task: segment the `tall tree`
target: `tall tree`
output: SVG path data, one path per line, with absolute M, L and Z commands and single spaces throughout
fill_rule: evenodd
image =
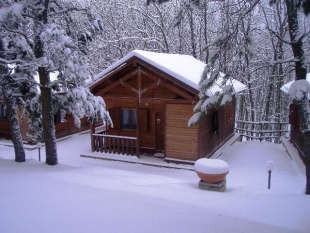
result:
M 30 128 L 34 134 L 41 132 L 40 126 L 43 126 L 43 131 L 46 150 L 46 163 L 50 165 L 58 164 L 54 119 L 54 115 L 60 110 L 67 111 L 74 115 L 76 125 L 79 125 L 79 117 L 86 116 L 92 121 L 101 119 L 105 119 L 110 122 L 109 116 L 105 109 L 104 101 L 99 97 L 94 97 L 91 93 L 86 90 L 86 81 L 89 77 L 86 53 L 87 42 L 93 35 L 102 30 L 102 23 L 99 19 L 92 16 L 87 10 L 80 7 L 77 2 L 74 3 L 55 0 L 27 0 L 23 1 L 1 0 L 2 6 L 0 14 L 0 26 L 6 35 L 12 34 L 17 38 L 11 46 L 18 46 L 24 48 L 18 52 L 20 57 L 18 61 L 7 56 L 1 61 L 5 64 L 22 65 L 21 74 L 27 73 L 38 74 L 39 80 L 40 94 L 27 102 L 24 112 L 30 114 L 30 118 L 38 117 L 36 121 L 30 119 Z M 80 31 L 76 26 L 76 16 L 82 22 L 82 18 L 85 17 L 85 24 L 80 24 Z M 50 74 L 57 71 L 59 74 L 56 80 L 51 80 Z M 28 60 L 23 59 L 21 54 L 27 53 L 32 58 Z M 57 95 L 58 91 L 66 92 L 65 96 Z M 20 83 L 20 79 L 16 78 L 13 80 Z M 84 26 L 88 23 L 88 29 Z M 37 134 L 36 139 L 41 137 Z M 76 103 L 76 99 L 81 100 Z M 70 106 L 74 104 L 74 108 Z
M 24 146 L 23 145 L 18 117 L 17 101 L 18 97 L 14 96 L 16 94 L 16 89 L 18 89 L 18 85 L 11 79 L 9 68 L 4 65 L 0 65 L 0 89 L 4 100 L 6 105 L 7 117 L 8 118 L 11 131 L 11 136 L 14 148 L 15 154 L 15 162 L 25 162 L 26 159 Z
M 299 10 L 302 9 L 307 16 L 310 12 L 310 1 L 306 0 L 283 0 L 286 6 L 288 29 L 290 40 L 288 41 L 277 33 L 273 33 L 280 41 L 290 45 L 291 47 L 294 59 L 293 59 L 295 74 L 295 82 L 292 86 L 290 92 L 292 98 L 296 100 L 304 142 L 306 146 L 306 174 L 307 178 L 306 189 L 306 194 L 310 194 L 310 113 L 308 95 L 310 92 L 310 85 L 306 80 L 307 69 L 306 56 L 304 50 L 303 41 L 307 34 L 301 32 L 299 22 Z M 253 0 L 255 1 L 244 0 L 237 3 L 244 6 L 238 12 L 238 16 L 234 25 L 227 33 L 216 40 L 213 44 L 217 49 L 215 54 L 209 60 L 210 65 L 206 68 L 205 72 L 202 76 L 200 83 L 201 92 L 204 92 L 205 88 L 209 88 L 217 77 L 219 77 L 218 72 L 214 68 L 215 62 L 227 51 L 227 47 L 233 44 L 238 35 L 240 26 L 242 25 L 246 16 L 256 8 L 257 4 L 262 0 Z M 199 112 L 194 118 L 213 104 L 217 102 L 221 103 L 220 99 L 226 94 L 217 96 L 218 100 L 203 100 L 195 107 Z M 162 3 L 170 0 L 147 0 L 147 3 L 153 2 Z M 279 3 L 282 0 L 270 0 L 271 4 Z M 193 0 L 188 0 L 197 4 L 201 1 Z
M 292 98 L 296 100 L 297 104 L 298 114 L 300 121 L 300 125 L 303 136 L 304 143 L 306 147 L 305 149 L 306 165 L 306 175 L 307 179 L 306 186 L 306 194 L 310 195 L 310 112 L 308 96 L 310 92 L 310 84 L 306 80 L 307 70 L 305 52 L 304 54 L 303 40 L 306 35 L 300 32 L 299 19 L 298 12 L 301 7 L 304 11 L 306 15 L 310 13 L 310 5 L 309 1 L 303 0 L 285 0 L 287 11 L 287 19 L 289 28 L 290 42 L 295 60 L 295 82 L 292 86 L 290 92 Z

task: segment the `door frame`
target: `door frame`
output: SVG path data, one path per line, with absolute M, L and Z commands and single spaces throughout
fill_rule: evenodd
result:
M 157 151 L 164 152 L 165 148 L 165 142 L 164 125 L 164 114 L 165 113 L 156 111 L 155 114 L 155 118 L 156 132 L 155 139 L 156 137 L 155 144 L 155 150 Z

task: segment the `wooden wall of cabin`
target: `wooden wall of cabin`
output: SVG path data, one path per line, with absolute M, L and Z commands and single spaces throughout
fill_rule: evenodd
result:
M 0 119 L 0 136 L 3 137 L 10 137 L 10 130 L 9 121 L 6 119 Z
M 23 119 L 21 119 L 22 113 L 22 111 L 19 111 L 18 113 L 18 117 L 20 128 L 22 139 L 22 140 L 27 142 L 30 139 L 27 137 L 28 127 L 28 117 L 26 117 Z M 6 122 L 6 128 L 8 138 L 11 138 L 11 135 L 9 123 L 8 119 L 2 119 L 4 120 L 0 120 L 0 123 L 1 124 L 1 121 Z M 2 125 L 1 125 L 0 126 L 1 132 L 2 130 Z
M 76 133 L 88 130 L 90 129 L 90 123 L 88 122 L 86 117 L 82 119 L 81 120 L 81 127 L 79 128 L 75 126 L 73 117 L 69 115 L 67 115 L 65 121 L 61 121 L 60 119 L 56 117 L 55 124 L 56 138 L 58 138 L 70 135 Z
M 290 123 L 290 139 L 298 150 L 300 154 L 302 159 L 305 160 L 305 152 L 306 148 L 302 135 L 300 128 L 300 124 L 298 115 L 297 110 L 296 103 L 291 103 L 293 104 L 290 104 L 289 123 Z
M 66 136 L 76 133 L 88 130 L 90 129 L 90 124 L 87 120 L 87 118 L 85 118 L 81 119 L 81 127 L 79 128 L 74 125 L 74 120 L 72 116 L 68 115 L 66 117 L 66 121 L 61 121 L 59 117 L 60 116 L 55 116 L 55 126 L 56 138 L 60 138 Z M 26 141 L 30 142 L 30 140 L 27 136 L 28 130 L 28 117 L 24 118 L 26 119 L 21 120 L 21 111 L 19 114 L 20 125 L 22 137 L 23 141 Z
M 156 114 L 164 112 L 164 103 L 158 100 L 158 103 L 143 101 L 139 104 L 137 104 L 137 100 L 133 99 L 112 99 L 106 98 L 105 101 L 112 120 L 114 126 L 113 128 L 109 127 L 108 134 L 112 135 L 125 136 L 135 137 L 139 138 L 139 142 L 140 148 L 155 150 L 157 149 L 156 133 L 157 127 Z M 137 130 L 122 129 L 121 124 L 121 109 L 138 109 L 138 113 L 139 129 L 140 133 L 138 134 Z
M 109 90 L 101 96 L 105 101 L 114 125 L 114 128 L 109 128 L 108 134 L 113 135 L 136 137 L 139 138 L 139 144 L 141 148 L 151 149 L 157 151 L 164 151 L 165 147 L 164 121 L 165 107 L 165 100 L 175 100 L 179 98 L 178 95 L 163 85 L 159 85 L 141 94 L 140 98 L 140 102 L 138 105 L 138 94 L 133 88 L 137 90 L 139 81 L 137 76 L 132 76 L 130 79 L 126 80 L 126 85 L 130 85 L 131 88 L 126 87 L 119 82 L 119 84 Z M 121 129 L 121 109 L 138 109 L 139 115 L 139 136 L 137 130 Z M 155 83 L 153 79 L 149 78 L 147 75 L 143 75 L 141 86 L 142 90 L 146 89 Z
M 234 133 L 235 111 L 235 100 L 230 105 L 221 107 L 217 110 L 214 109 L 209 111 L 209 113 L 203 117 L 199 124 L 199 158 L 203 158 L 208 156 L 212 154 L 219 146 L 231 137 Z
M 55 116 L 55 125 L 56 137 L 58 138 L 72 134 L 90 129 L 90 124 L 87 120 L 87 118 L 85 118 L 81 119 L 81 126 L 82 127 L 78 128 L 74 125 L 74 120 L 72 116 L 68 115 L 66 116 L 67 120 L 65 121 L 61 121 L 59 116 Z M 22 140 L 26 142 L 30 142 L 30 140 L 27 135 L 28 131 L 28 119 L 27 115 L 24 119 L 21 119 L 22 115 L 22 111 L 21 109 L 18 113 L 18 117 L 20 128 L 22 139 Z M 0 119 L 0 136 L 5 136 L 3 137 L 11 138 L 11 135 L 9 123 L 8 119 Z
M 165 130 L 166 128 L 165 135 L 166 139 L 165 152 L 166 158 L 194 161 L 198 159 L 198 124 L 188 128 L 188 122 L 190 118 L 193 114 L 194 105 L 176 104 L 166 104 L 165 117 Z

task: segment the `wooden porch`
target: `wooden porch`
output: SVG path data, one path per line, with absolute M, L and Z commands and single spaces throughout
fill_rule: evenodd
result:
M 288 128 L 289 122 L 260 122 L 240 121 L 240 120 L 235 122 L 237 126 L 235 128 L 236 132 L 240 134 L 242 141 L 242 137 L 244 137 L 248 140 L 261 140 L 259 141 L 265 140 L 270 142 L 279 143 L 281 142 L 280 138 L 290 131 L 288 131 Z
M 136 137 L 118 136 L 113 135 L 101 134 L 91 134 L 92 140 L 91 138 L 92 146 L 92 151 L 116 154 L 120 154 L 125 155 L 125 154 L 139 157 L 139 148 L 138 141 Z
M 92 152 L 97 152 L 114 154 L 118 154 L 135 156 L 139 157 L 140 153 L 140 147 L 138 138 L 136 137 L 125 136 L 111 135 L 108 134 L 108 130 L 104 127 L 104 129 L 100 128 L 99 129 L 97 133 L 96 130 L 96 126 L 95 124 L 91 124 L 91 148 Z

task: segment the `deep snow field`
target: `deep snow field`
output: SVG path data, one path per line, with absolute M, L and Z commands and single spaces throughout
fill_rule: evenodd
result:
M 287 142 L 292 158 L 287 154 L 284 146 L 265 142 L 237 142 L 226 148 L 219 158 L 225 160 L 229 165 L 230 171 L 227 177 L 227 189 L 223 193 L 202 190 L 198 188 L 198 178 L 194 171 L 188 170 L 189 166 L 178 166 L 186 169 L 165 168 L 132 163 L 84 158 L 80 157 L 81 153 L 90 155 L 90 134 L 82 134 L 57 142 L 59 164 L 55 166 L 45 165 L 44 146 L 41 153 L 41 162 L 38 161 L 38 150 L 27 151 L 27 161 L 23 163 L 14 163 L 14 151 L 4 140 L 0 141 L 0 233 L 75 233 L 124 232 L 128 233 L 159 232 L 193 233 L 197 232 L 220 233 L 263 233 L 310 232 L 310 196 L 304 195 L 305 179 L 304 166 L 300 161 L 295 150 Z M 270 190 L 267 189 L 268 174 L 267 162 L 271 160 L 274 164 Z M 134 161 L 138 159 L 125 157 Z

